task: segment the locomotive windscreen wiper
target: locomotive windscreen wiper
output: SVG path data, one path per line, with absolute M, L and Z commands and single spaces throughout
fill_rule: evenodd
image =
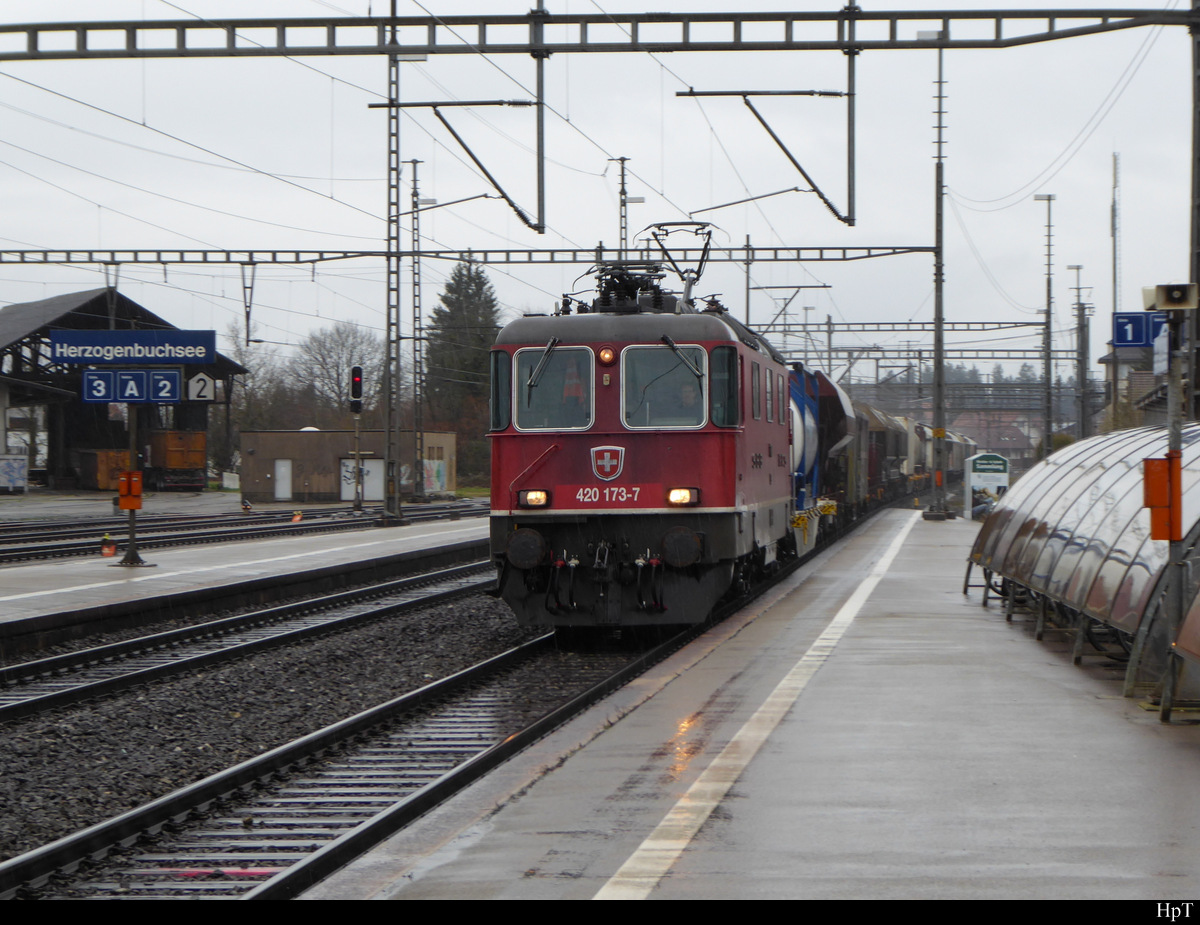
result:
M 561 340 L 556 337 L 552 337 L 547 344 L 543 354 L 537 365 L 532 372 L 527 382 L 527 395 L 536 387 L 548 363 L 552 353 Z
M 670 337 L 664 334 L 661 338 L 661 342 L 670 348 L 680 360 L 693 374 L 699 380 L 703 380 L 703 374 L 699 368 L 680 350 Z

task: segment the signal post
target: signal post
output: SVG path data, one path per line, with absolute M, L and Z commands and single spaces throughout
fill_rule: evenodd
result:
M 351 371 L 349 408 L 354 416 L 355 433 L 354 442 L 354 462 L 355 469 L 353 511 L 361 514 L 363 497 L 362 472 L 360 441 L 360 418 L 363 405 L 362 401 L 363 389 L 362 366 L 353 366 Z

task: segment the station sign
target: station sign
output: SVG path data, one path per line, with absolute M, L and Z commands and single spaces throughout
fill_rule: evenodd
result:
M 974 505 L 975 492 L 982 490 L 988 492 L 993 498 L 997 498 L 1006 492 L 1009 486 L 1010 472 L 1010 461 L 1001 455 L 993 453 L 980 453 L 966 459 L 966 469 L 964 509 L 970 511 Z
M 1147 347 L 1152 346 L 1166 322 L 1166 312 L 1122 312 L 1113 314 L 1113 332 L 1112 341 L 1114 347 Z
M 216 361 L 216 332 L 199 330 L 55 330 L 50 332 L 50 360 L 55 363 L 90 365 L 103 365 L 210 364 Z
M 971 473 L 997 473 L 1007 475 L 1009 471 L 1009 460 L 997 454 L 989 453 L 984 453 L 970 457 Z
M 83 372 L 82 399 L 85 403 L 179 403 L 182 397 L 182 372 L 178 370 L 143 369 L 139 370 L 87 370 Z

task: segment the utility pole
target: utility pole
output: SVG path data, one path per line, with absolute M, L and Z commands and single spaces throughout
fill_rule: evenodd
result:
M 397 402 L 400 367 L 400 173 L 400 55 L 393 53 L 388 55 L 388 159 L 386 301 L 385 358 L 383 372 L 383 395 L 385 426 L 384 447 L 384 502 L 383 515 L 385 521 L 399 521 L 403 518 L 400 504 Z M 396 14 L 396 0 L 390 0 L 392 24 L 389 31 L 390 44 L 397 47 Z
M 1119 173 L 1119 153 L 1113 153 L 1113 173 L 1111 209 L 1111 229 L 1112 247 L 1111 252 L 1112 274 L 1112 311 L 1114 315 L 1120 311 L 1120 196 Z M 1119 364 L 1116 360 L 1116 347 L 1114 343 L 1112 352 L 1114 361 L 1110 364 L 1110 381 L 1108 411 L 1108 429 L 1115 429 L 1117 417 L 1119 383 L 1118 376 Z
M 645 199 L 643 196 L 629 196 L 627 192 L 626 177 L 626 163 L 630 158 L 622 156 L 610 159 L 619 163 L 620 167 L 619 196 L 619 239 L 618 252 L 620 261 L 625 259 L 628 246 L 628 205 L 644 203 Z
M 1156 503 L 1146 502 L 1151 508 L 1151 540 L 1168 540 L 1169 549 L 1161 611 L 1166 627 L 1166 665 L 1160 704 L 1160 722 L 1170 723 L 1182 662 L 1175 648 L 1186 610 L 1185 596 L 1187 588 L 1185 532 L 1188 528 L 1182 520 L 1182 430 L 1185 413 L 1183 376 L 1185 340 L 1182 333 L 1200 304 L 1196 283 L 1158 285 L 1155 289 L 1154 308 L 1167 313 L 1169 356 L 1168 387 L 1168 451 L 1165 459 L 1148 459 L 1144 461 L 1145 495 L 1151 496 L 1150 486 L 1156 482 L 1169 493 L 1168 499 L 1158 498 Z M 1157 479 L 1150 476 L 1156 467 L 1158 471 Z M 1161 515 L 1165 506 L 1167 515 L 1165 520 Z
M 809 349 L 811 345 L 815 351 L 815 342 L 809 330 L 808 325 L 809 313 L 815 310 L 815 306 L 801 306 L 804 313 L 804 361 L 806 368 L 809 364 Z
M 1083 303 L 1080 276 L 1082 265 L 1069 265 L 1066 269 L 1076 271 L 1076 284 L 1073 288 L 1076 294 L 1075 304 L 1077 348 L 1076 377 L 1076 396 L 1079 439 L 1084 439 L 1092 435 L 1088 397 L 1089 337 L 1089 325 L 1087 315 L 1088 306 Z
M 745 261 L 745 323 L 747 327 L 751 327 L 750 314 L 751 271 L 752 260 L 751 255 L 751 238 L 747 233 L 745 245 L 746 256 Z
M 1043 337 L 1044 415 L 1044 433 L 1041 458 L 1045 459 L 1050 455 L 1053 429 L 1053 402 L 1052 385 L 1053 373 L 1052 350 L 1052 307 L 1053 303 L 1052 288 L 1053 282 L 1052 259 L 1052 204 L 1056 197 L 1052 194 L 1035 194 L 1034 200 L 1046 202 L 1047 215 L 1046 220 L 1046 269 L 1045 324 Z
M 412 346 L 413 416 L 413 498 L 424 498 L 424 436 L 423 429 L 424 351 L 423 317 L 421 295 L 420 228 L 419 219 L 422 202 L 419 196 L 418 177 L 418 165 L 421 161 L 413 159 L 408 162 L 412 169 L 411 200 L 412 285 Z
M 934 477 L 931 504 L 923 516 L 928 520 L 945 520 L 948 514 L 945 492 L 946 442 L 944 359 L 944 132 L 945 128 L 944 51 L 939 46 L 936 88 L 937 116 L 936 134 L 935 197 L 934 307 L 933 456 Z M 942 39 L 942 32 L 918 32 L 918 38 Z

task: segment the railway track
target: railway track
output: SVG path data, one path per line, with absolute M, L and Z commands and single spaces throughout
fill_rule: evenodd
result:
M 220 620 L 67 654 L 0 668 L 0 723 L 25 718 L 48 710 L 68 706 L 312 636 L 327 633 L 467 593 L 485 590 L 496 582 L 489 563 L 485 560 L 418 576 L 394 580 L 263 609 Z
M 128 525 L 128 518 L 116 515 L 85 518 L 0 523 L 0 543 L 95 537 L 98 531 L 122 534 Z M 151 532 L 195 526 L 220 526 L 255 525 L 290 522 L 295 513 L 282 511 L 244 514 L 138 514 L 138 532 Z M 309 516 L 327 516 L 345 512 L 345 510 L 310 510 Z
M 291 898 L 308 888 L 642 671 L 706 628 L 704 623 L 614 670 L 606 665 L 602 680 L 576 654 L 565 659 L 549 635 L 466 671 L 342 721 L 105 822 L 0 864 L 0 898 Z M 710 622 L 720 620 L 772 586 L 770 581 L 716 611 Z M 523 664 L 534 656 L 562 661 L 564 672 L 555 677 Z M 801 564 L 796 560 L 777 571 L 779 581 Z
M 0 865 L 0 898 L 220 898 L 279 899 L 294 896 L 640 672 L 678 644 L 669 643 L 641 656 L 565 655 L 555 649 L 551 634 L 467 670 L 343 721 L 88 830 Z
M 227 516 L 164 516 L 139 520 L 137 531 L 139 549 L 148 549 L 371 528 L 382 526 L 381 511 L 369 511 L 360 516 L 339 510 L 314 512 L 293 523 L 292 514 L 269 513 Z M 0 563 L 26 562 L 41 559 L 97 554 L 101 537 L 107 535 L 121 548 L 128 542 L 128 519 L 103 518 L 84 522 L 21 524 L 11 524 L 0 527 Z M 405 520 L 417 522 L 484 513 L 486 508 L 477 504 L 456 503 L 404 509 Z

